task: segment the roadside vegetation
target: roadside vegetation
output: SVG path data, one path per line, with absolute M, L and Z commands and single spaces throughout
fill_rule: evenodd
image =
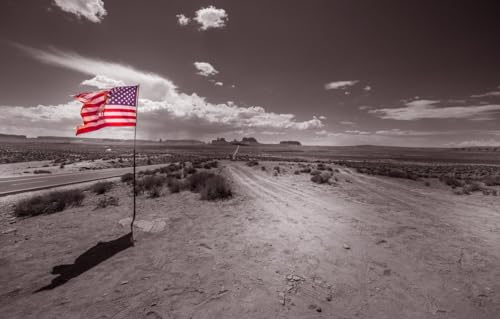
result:
M 80 206 L 85 197 L 85 195 L 81 189 L 72 189 L 74 190 L 58 191 L 52 192 L 45 194 L 36 196 L 28 199 L 22 200 L 15 205 L 14 215 L 18 217 L 25 217 L 56 213 L 64 210 L 65 208 L 73 206 Z

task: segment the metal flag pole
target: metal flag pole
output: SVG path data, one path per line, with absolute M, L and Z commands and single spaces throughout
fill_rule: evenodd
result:
M 133 153 L 133 214 L 130 228 L 131 226 L 132 242 L 133 240 L 133 226 L 135 221 L 136 215 L 136 134 L 137 130 L 138 108 L 138 101 L 139 89 L 139 85 L 137 85 L 136 98 L 136 122 L 134 128 L 134 132 Z

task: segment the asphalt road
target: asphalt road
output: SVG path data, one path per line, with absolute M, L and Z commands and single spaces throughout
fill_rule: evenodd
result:
M 4 196 L 14 194 L 44 189 L 73 184 L 74 184 L 121 176 L 126 173 L 132 172 L 132 167 L 125 168 L 118 168 L 94 170 L 88 171 L 67 173 L 40 175 L 22 176 L 16 177 L 0 178 L 0 196 Z M 141 166 L 137 168 L 137 172 L 148 169 L 153 169 L 165 166 L 168 164 L 161 164 L 159 165 Z

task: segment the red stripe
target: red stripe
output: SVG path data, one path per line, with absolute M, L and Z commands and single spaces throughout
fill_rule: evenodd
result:
M 93 120 L 87 121 L 84 120 L 84 124 L 92 123 L 100 121 L 106 119 L 135 119 L 138 117 L 134 116 L 102 116 L 98 118 Z
M 135 110 L 121 109 L 104 109 L 104 113 L 109 112 L 121 112 L 137 114 Z M 83 116 L 87 116 L 96 115 L 102 112 L 98 111 L 88 112 L 83 112 L 83 109 L 81 115 Z
M 110 93 L 110 92 L 106 90 L 104 91 L 97 92 L 91 93 L 82 93 L 75 96 L 75 99 L 79 100 L 84 103 L 91 103 L 92 101 Z
M 103 124 L 91 127 L 81 127 L 77 128 L 76 136 L 77 135 L 87 133 L 98 130 L 105 127 L 110 126 L 118 127 L 123 126 L 123 127 L 128 126 L 136 126 L 136 123 L 103 123 Z

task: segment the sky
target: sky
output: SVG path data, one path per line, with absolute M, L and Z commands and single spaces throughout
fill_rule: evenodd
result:
M 81 125 L 80 110 L 82 104 L 71 97 L 76 93 L 95 91 L 121 85 L 140 85 L 139 116 L 136 136 L 147 139 L 196 139 L 208 141 L 220 136 L 230 140 L 252 136 L 263 142 L 272 143 L 284 140 L 297 140 L 308 145 L 377 145 L 435 147 L 500 146 L 500 5 L 499 1 L 405 0 L 317 0 L 313 1 L 265 0 L 175 1 L 148 0 L 146 5 L 132 0 L 3 0 L 0 5 L 0 132 L 8 134 L 74 136 L 76 126 Z M 104 128 L 85 137 L 133 138 L 133 128 Z

